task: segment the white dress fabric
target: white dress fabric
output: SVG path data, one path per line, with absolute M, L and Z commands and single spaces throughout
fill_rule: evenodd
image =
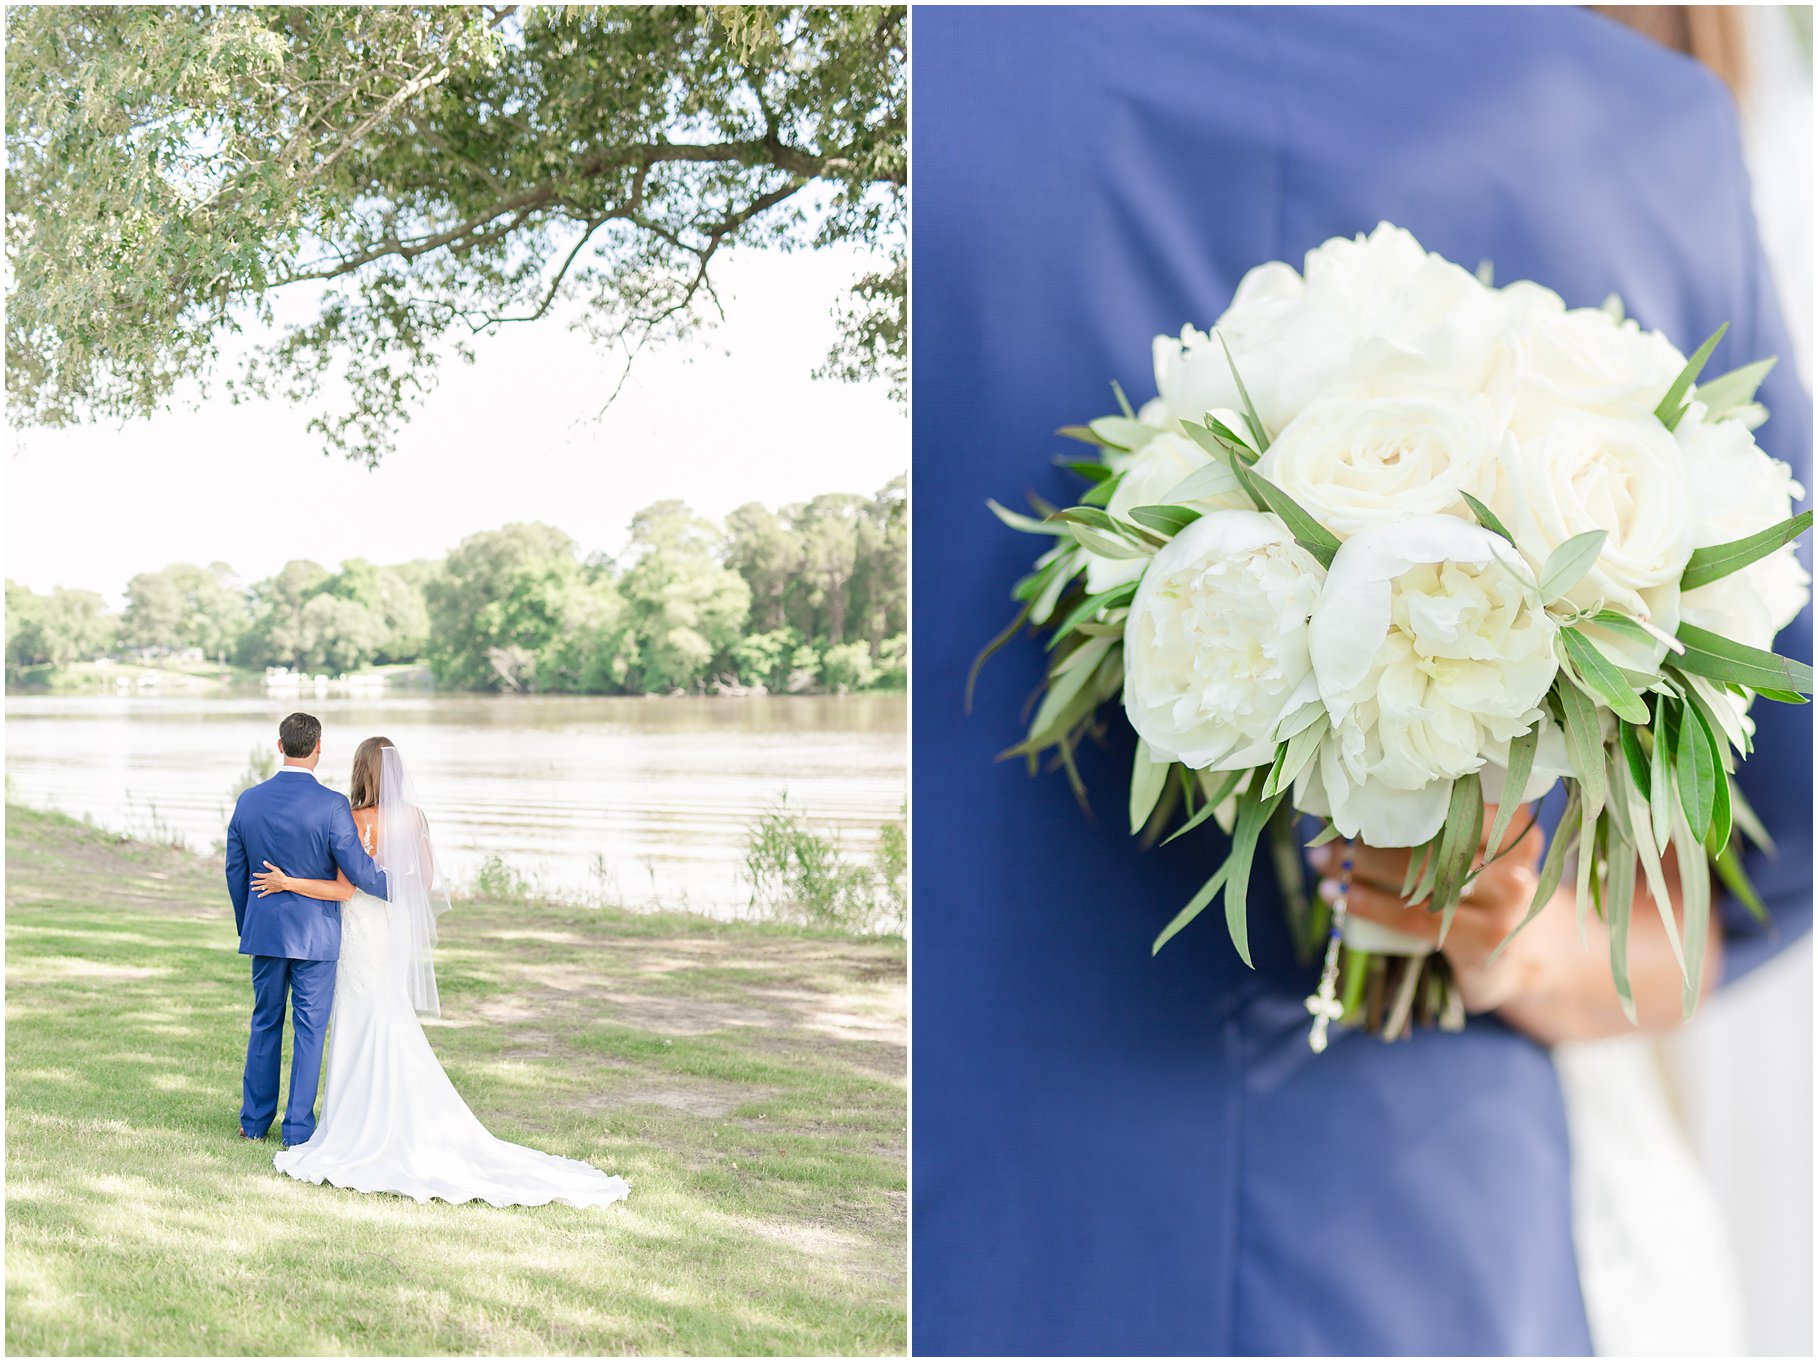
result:
M 391 919 L 392 905 L 361 892 L 345 903 L 342 912 L 342 942 L 332 1015 L 323 1117 L 310 1141 L 277 1154 L 274 1161 L 279 1171 L 300 1180 L 370 1193 L 391 1192 L 423 1202 L 435 1198 L 456 1204 L 480 1199 L 494 1206 L 535 1206 L 558 1202 L 577 1207 L 604 1207 L 629 1196 L 629 1183 L 581 1162 L 536 1151 L 492 1136 L 466 1106 L 439 1064 L 410 1001 L 405 961 Z

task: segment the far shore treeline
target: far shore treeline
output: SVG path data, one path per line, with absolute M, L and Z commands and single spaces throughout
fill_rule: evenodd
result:
M 133 577 L 117 616 L 95 592 L 58 588 L 42 595 L 7 580 L 6 664 L 8 684 L 59 686 L 85 663 L 105 658 L 151 666 L 182 663 L 337 674 L 396 663 L 425 667 L 439 689 L 634 694 L 694 693 L 743 688 L 789 692 L 901 688 L 906 679 L 906 484 L 900 476 L 873 497 L 829 493 L 775 512 L 756 502 L 741 506 L 717 526 L 678 500 L 660 501 L 635 515 L 623 556 L 585 555 L 567 533 L 542 523 L 518 523 L 468 537 L 441 560 L 381 566 L 353 558 L 333 570 L 306 559 L 291 561 L 274 577 L 244 585 L 226 564 L 174 564 Z

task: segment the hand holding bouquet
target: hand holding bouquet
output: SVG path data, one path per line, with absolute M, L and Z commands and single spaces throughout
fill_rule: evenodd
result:
M 1578 310 L 1531 282 L 1495 289 L 1385 223 L 1366 238 L 1330 241 L 1308 254 L 1304 275 L 1277 261 L 1250 271 L 1215 329 L 1155 340 L 1156 400 L 1063 432 L 1092 446 L 1097 456 L 1068 465 L 1089 484 L 1076 505 L 1023 516 L 991 503 L 1005 524 L 1054 541 L 1013 592 L 1023 607 L 999 644 L 1027 623 L 1047 631 L 1054 660 L 1020 756 L 1054 755 L 1078 787 L 1073 753 L 1118 699 L 1139 738 L 1129 792 L 1131 831 L 1176 836 L 1214 817 L 1232 834 L 1231 853 L 1155 941 L 1156 949 L 1220 898 L 1234 946 L 1248 962 L 1246 895 L 1261 835 L 1269 828 L 1303 941 L 1329 940 L 1314 1033 L 1340 1016 L 1395 1037 L 1419 1017 L 1459 1025 L 1463 1010 L 1431 945 L 1344 918 L 1342 893 L 1327 922 L 1298 889 L 1301 819 L 1322 821 L 1314 841 L 1411 849 L 1401 895 L 1438 916 L 1442 943 L 1461 899 L 1540 796 L 1563 780 L 1567 810 L 1547 850 L 1524 926 L 1557 892 L 1574 852 L 1578 912 L 1606 920 L 1615 988 L 1632 1018 L 1626 932 L 1638 882 L 1658 904 L 1684 975 L 1687 1016 L 1697 997 L 1714 870 L 1736 896 L 1760 911 L 1737 854 L 1737 833 L 1764 836 L 1730 777 L 1750 749 L 1752 699 L 1798 702 L 1812 690 L 1810 666 L 1770 652 L 1773 636 L 1804 607 L 1809 580 L 1791 545 L 1812 519 L 1791 509 L 1803 491 L 1751 435 L 1767 415 L 1753 400 L 1771 359 L 1698 384 L 1721 330 L 1688 360 L 1664 337 L 1623 319 L 1619 303 Z M 1670 909 L 1668 867 L 1678 879 L 1682 921 Z

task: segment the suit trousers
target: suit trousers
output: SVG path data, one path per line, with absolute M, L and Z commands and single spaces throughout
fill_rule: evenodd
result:
M 337 962 L 256 955 L 251 957 L 254 1004 L 243 1082 L 242 1130 L 252 1138 L 264 1138 L 276 1114 L 280 1080 L 282 1037 L 288 999 L 293 1019 L 293 1042 L 288 1103 L 280 1132 L 286 1145 L 304 1144 L 316 1130 L 315 1103 L 332 1003 Z

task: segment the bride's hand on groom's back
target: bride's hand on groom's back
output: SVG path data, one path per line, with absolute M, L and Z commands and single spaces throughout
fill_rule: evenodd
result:
M 284 872 L 269 861 L 263 861 L 264 870 L 251 876 L 251 885 L 257 896 L 262 897 L 281 892 L 289 892 L 291 888 L 290 878 Z

